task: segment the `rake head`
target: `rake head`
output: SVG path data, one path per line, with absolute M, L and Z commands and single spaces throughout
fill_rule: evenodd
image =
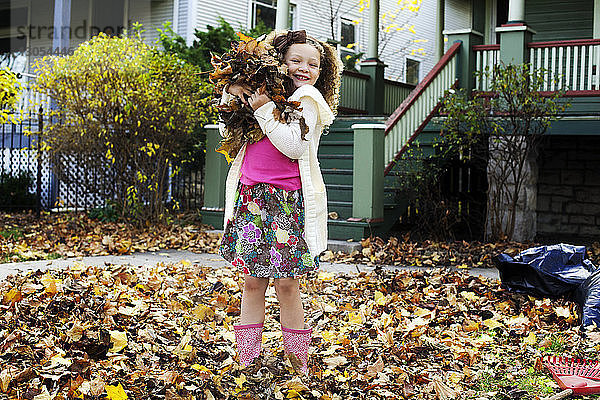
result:
M 575 395 L 594 394 L 600 394 L 600 362 L 596 360 L 584 360 L 566 357 L 547 356 L 542 361 L 562 389 L 571 389 Z

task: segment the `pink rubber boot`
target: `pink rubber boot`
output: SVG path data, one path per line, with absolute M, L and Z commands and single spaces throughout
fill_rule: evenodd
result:
M 234 328 L 239 359 L 240 364 L 245 367 L 251 364 L 253 360 L 259 356 L 260 354 L 262 342 L 262 332 L 264 323 L 257 323 L 259 324 L 234 325 Z
M 284 347 L 286 353 L 291 353 L 295 355 L 301 363 L 301 367 L 300 369 L 303 374 L 308 374 L 308 350 L 312 337 L 312 329 L 293 329 L 287 328 L 282 325 L 282 331 Z

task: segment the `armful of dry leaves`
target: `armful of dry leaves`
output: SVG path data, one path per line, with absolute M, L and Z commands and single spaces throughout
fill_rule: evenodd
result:
M 303 140 L 308 130 L 300 113 L 300 102 L 287 100 L 294 90 L 293 84 L 287 73 L 287 66 L 281 64 L 277 52 L 267 40 L 257 40 L 238 33 L 240 41 L 234 42 L 230 51 L 220 56 L 213 55 L 212 62 L 214 70 L 210 75 L 210 80 L 215 89 L 215 99 L 218 104 L 225 87 L 232 84 L 246 84 L 252 92 L 264 85 L 268 96 L 275 104 L 273 115 L 276 120 L 282 123 L 288 123 L 299 118 Z M 225 125 L 225 134 L 218 151 L 224 154 L 229 162 L 234 158 L 245 143 L 253 143 L 262 139 L 264 135 L 254 115 L 253 110 L 242 102 L 237 96 L 226 104 L 216 105 L 221 122 Z

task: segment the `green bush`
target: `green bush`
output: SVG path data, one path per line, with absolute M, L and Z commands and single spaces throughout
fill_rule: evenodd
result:
M 0 68 L 0 123 L 3 124 L 9 121 L 16 121 L 13 112 L 18 100 L 18 95 L 20 92 L 20 85 L 15 74 L 8 69 L 4 68 Z
M 216 28 L 208 24 L 206 31 L 200 31 L 196 29 L 194 34 L 196 38 L 190 46 L 187 45 L 185 39 L 172 30 L 171 24 L 168 22 L 164 24 L 163 29 L 159 29 L 160 36 L 159 41 L 167 53 L 176 55 L 183 60 L 197 66 L 204 72 L 212 70 L 211 59 L 211 53 L 220 55 L 230 50 L 232 42 L 239 40 L 235 29 L 226 21 L 221 17 L 219 17 L 219 24 Z M 256 37 L 271 31 L 264 23 L 260 22 L 256 27 L 248 31 L 244 30 L 240 28 L 239 31 L 247 36 Z M 209 78 L 206 73 L 205 78 Z
M 37 207 L 37 197 L 29 191 L 33 188 L 34 180 L 31 173 L 27 171 L 20 171 L 18 174 L 14 175 L 4 172 L 0 173 L 0 209 L 7 210 L 16 210 L 31 209 Z
M 179 169 L 172 166 L 194 161 L 184 159 L 183 155 L 194 155 L 187 150 L 194 131 L 214 119 L 211 103 L 211 87 L 202 79 L 199 69 L 172 54 L 166 53 L 144 43 L 139 36 L 111 37 L 101 34 L 76 48 L 73 55 L 65 57 L 46 57 L 36 63 L 37 89 L 55 100 L 59 111 L 53 111 L 42 135 L 42 148 L 51 153 L 56 174 L 64 181 L 74 182 L 88 194 L 113 201 L 123 217 L 143 222 L 165 219 L 169 177 L 178 173 Z M 83 177 L 75 174 L 74 165 L 85 166 L 89 172 Z

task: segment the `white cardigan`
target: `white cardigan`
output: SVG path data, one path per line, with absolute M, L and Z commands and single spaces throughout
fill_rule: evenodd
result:
M 333 123 L 334 115 L 321 93 L 311 85 L 304 85 L 299 88 L 290 96 L 289 101 L 301 101 L 302 113 L 309 130 L 306 136 L 306 140 L 302 140 L 300 127 L 298 121 L 285 124 L 276 121 L 273 115 L 275 105 L 272 101 L 265 104 L 256 110 L 254 114 L 262 130 L 276 148 L 289 158 L 298 160 L 305 210 L 305 238 L 310 252 L 313 257 L 317 256 L 327 248 L 327 201 L 326 192 L 317 157 L 317 152 L 323 128 Z M 234 199 L 241 175 L 241 168 L 246 148 L 245 144 L 241 149 L 231 165 L 226 182 L 224 223 L 224 227 L 233 215 Z M 228 101 L 232 96 L 225 92 L 221 103 Z M 219 124 L 221 135 L 224 131 L 224 124 Z

